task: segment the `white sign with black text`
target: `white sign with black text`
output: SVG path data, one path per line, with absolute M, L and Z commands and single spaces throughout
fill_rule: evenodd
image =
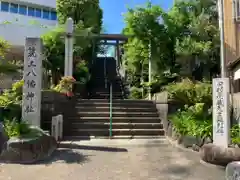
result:
M 227 147 L 230 143 L 229 130 L 230 132 L 230 103 L 229 99 L 230 93 L 230 85 L 229 78 L 216 78 L 214 79 L 213 80 L 213 143 L 218 146 Z

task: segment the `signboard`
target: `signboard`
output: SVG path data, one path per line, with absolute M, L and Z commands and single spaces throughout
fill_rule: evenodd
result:
M 230 104 L 229 100 L 230 92 L 230 87 L 229 78 L 215 78 L 217 79 L 213 79 L 213 142 L 214 144 L 219 146 L 228 147 L 230 140 L 229 133 L 230 129 Z
M 40 127 L 40 120 L 41 98 L 41 94 L 42 72 L 42 42 L 40 38 L 26 38 L 25 50 L 24 57 L 24 72 L 23 77 L 24 81 L 23 92 L 22 116 L 23 120 L 27 121 L 29 124 Z

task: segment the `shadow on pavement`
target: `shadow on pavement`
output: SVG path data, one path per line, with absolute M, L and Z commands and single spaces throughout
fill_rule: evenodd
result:
M 113 152 L 128 152 L 128 150 L 124 148 L 109 147 L 101 146 L 94 146 L 80 145 L 72 143 L 70 144 L 59 144 L 59 148 L 77 149 L 82 150 L 89 150 L 98 151 Z
M 165 172 L 168 174 L 171 174 L 180 175 L 188 173 L 190 168 L 189 167 L 189 166 L 174 165 L 173 164 L 170 166 L 166 169 L 165 168 Z
M 80 164 L 85 163 L 89 161 L 89 155 L 82 155 L 84 154 L 77 152 L 72 151 L 74 150 L 68 149 L 57 149 L 52 155 L 52 156 L 47 159 L 43 161 L 38 162 L 37 164 L 46 164 L 46 165 L 59 162 L 64 163 L 71 164 L 75 163 Z

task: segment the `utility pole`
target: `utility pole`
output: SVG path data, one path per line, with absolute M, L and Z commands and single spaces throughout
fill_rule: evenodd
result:
M 224 0 L 218 0 L 218 10 L 219 22 L 220 38 L 220 59 L 221 73 L 221 77 L 223 78 L 227 77 L 226 70 L 225 52 L 224 48 L 225 44 L 224 29 Z

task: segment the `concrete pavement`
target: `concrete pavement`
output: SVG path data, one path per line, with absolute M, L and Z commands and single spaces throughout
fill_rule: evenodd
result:
M 37 165 L 24 165 L 4 164 L 0 165 L 0 180 L 5 180 L 9 179 L 14 180 L 24 180 L 28 179 L 41 180 L 110 180 L 204 180 L 224 180 L 224 169 L 207 167 L 200 163 L 198 154 L 180 150 L 172 146 L 164 139 L 154 140 L 99 140 L 67 142 L 62 143 L 57 151 L 52 158 Z

